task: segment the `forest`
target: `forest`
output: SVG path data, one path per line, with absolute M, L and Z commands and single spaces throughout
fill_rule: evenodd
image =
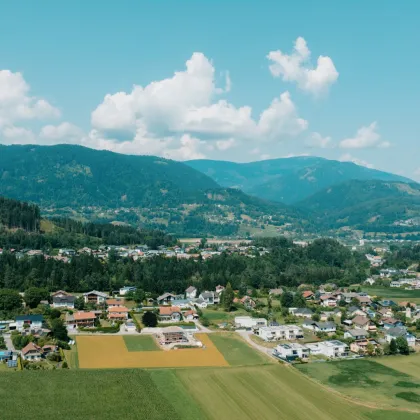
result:
M 72 258 L 70 263 L 65 263 L 51 259 L 46 260 L 42 257 L 26 257 L 18 260 L 12 253 L 4 252 L 0 257 L 0 288 L 23 291 L 31 287 L 40 287 L 52 291 L 62 289 L 71 292 L 83 292 L 93 289 L 109 292 L 125 285 L 134 285 L 155 296 L 164 292 L 183 293 L 188 286 L 193 285 L 199 290 L 214 290 L 218 284 L 225 285 L 230 282 L 233 288 L 240 290 L 282 287 L 296 287 L 301 284 L 310 284 L 317 285 L 327 282 L 332 282 L 343 286 L 362 281 L 366 278 L 367 262 L 363 255 L 351 252 L 348 248 L 331 239 L 318 239 L 305 248 L 296 246 L 289 240 L 282 238 L 256 242 L 257 246 L 268 245 L 271 253 L 253 258 L 243 255 L 223 253 L 205 261 L 199 261 L 171 258 L 159 257 L 134 261 L 130 259 L 119 258 L 111 252 L 107 261 L 101 261 L 92 256 L 84 255 Z
M 40 228 L 40 210 L 38 206 L 11 199 L 0 197 L 0 232 L 2 228 L 13 229 L 18 228 L 28 232 L 38 232 Z

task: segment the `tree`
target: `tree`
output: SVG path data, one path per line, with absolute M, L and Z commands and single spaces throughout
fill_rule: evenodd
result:
M 417 319 L 416 322 L 416 330 L 420 331 L 420 319 Z
M 134 292 L 134 296 L 133 297 L 135 302 L 139 304 L 140 304 L 144 301 L 146 297 L 145 293 L 143 289 L 138 289 Z
M 312 320 L 316 322 L 319 322 L 320 320 L 320 315 L 318 313 L 314 313 L 312 316 Z
M 67 329 L 64 323 L 61 319 L 53 319 L 51 322 L 51 332 L 54 337 L 58 340 L 67 342 L 70 340 L 67 333 Z
M 61 317 L 61 313 L 60 310 L 56 309 L 57 308 L 52 308 L 49 312 L 49 317 L 51 320 L 60 318 Z
M 407 355 L 408 355 L 410 351 L 408 343 L 406 338 L 404 337 L 398 337 L 396 340 L 396 345 L 400 354 Z
M 75 309 L 80 310 L 84 310 L 85 308 L 85 301 L 83 296 L 79 296 L 75 301 Z
M 234 298 L 234 293 L 231 284 L 229 283 L 231 282 L 227 283 L 226 288 L 223 290 L 221 298 L 222 302 L 221 302 L 224 309 L 228 311 L 230 311 L 232 307 Z
M 375 352 L 375 348 L 372 343 L 369 343 L 366 348 L 367 353 L 369 356 L 373 356 Z
M 389 352 L 392 356 L 393 355 L 397 354 L 398 350 L 397 344 L 395 339 L 391 339 L 390 345 L 389 348 Z
M 282 294 L 280 301 L 283 308 L 288 308 L 292 307 L 293 303 L 293 295 L 291 292 L 287 291 Z
M 0 350 L 6 350 L 7 348 L 4 338 L 1 335 L 0 337 Z
M 9 313 L 21 309 L 22 305 L 22 299 L 18 292 L 13 290 L 5 289 L 0 289 L 0 312 L 4 312 Z
M 31 308 L 36 308 L 42 300 L 48 300 L 49 298 L 49 293 L 46 289 L 34 287 L 31 287 L 25 291 L 24 296 L 25 303 Z
M 146 311 L 143 315 L 142 317 L 142 321 L 145 326 L 148 327 L 156 327 L 158 323 L 157 315 L 153 312 L 151 311 Z
M 302 308 L 302 307 L 306 307 L 306 301 L 301 292 L 296 292 L 293 298 L 293 307 Z

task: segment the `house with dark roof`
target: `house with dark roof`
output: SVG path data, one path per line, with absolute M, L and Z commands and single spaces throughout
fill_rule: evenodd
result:
M 76 297 L 66 292 L 62 291 L 58 291 L 52 295 L 52 306 L 55 308 L 63 308 L 74 309 L 76 298 Z
M 159 305 L 168 304 L 172 302 L 172 301 L 176 299 L 176 297 L 174 294 L 168 293 L 164 293 L 164 294 L 160 296 L 157 298 L 157 302 Z
M 189 286 L 185 291 L 185 295 L 187 299 L 195 299 L 197 294 L 197 289 L 193 286 Z
M 350 338 L 356 340 L 363 340 L 367 338 L 368 337 L 368 333 L 366 330 L 362 329 L 350 329 L 344 333 L 344 338 Z
M 307 308 L 289 308 L 289 313 L 297 317 L 308 318 L 312 318 L 313 312 L 313 311 Z
M 106 293 L 94 290 L 83 294 L 85 302 L 86 303 L 91 303 L 99 305 L 100 304 L 104 304 L 108 296 Z
M 311 330 L 315 332 L 332 333 L 336 333 L 336 324 L 333 322 L 318 322 L 310 320 L 305 320 L 302 325 L 302 327 Z
M 409 346 L 411 347 L 415 347 L 416 341 L 416 337 L 412 334 L 407 331 L 404 327 L 394 327 L 396 328 L 391 328 L 387 330 L 385 334 L 385 338 L 388 343 L 390 343 L 392 339 L 396 340 L 397 338 L 402 337 L 406 339 Z
M 209 291 L 203 291 L 199 296 L 200 300 L 201 299 L 208 304 L 214 304 L 214 301 L 215 297 L 213 292 Z

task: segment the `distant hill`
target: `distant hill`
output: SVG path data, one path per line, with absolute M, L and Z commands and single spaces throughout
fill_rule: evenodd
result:
M 205 190 L 220 186 L 210 178 L 182 163 L 151 156 L 134 156 L 118 154 L 106 151 L 100 151 L 72 145 L 59 145 L 50 147 L 34 146 L 0 146 L 0 195 L 38 203 L 43 206 L 95 206 L 118 207 L 142 206 L 171 205 L 187 201 L 192 202 Z
M 392 182 L 373 180 L 365 181 L 353 180 L 329 187 L 297 203 L 298 207 L 307 209 L 315 214 L 319 223 L 335 228 L 347 226 L 364 230 L 375 229 L 373 230 L 391 231 L 390 227 L 412 227 L 412 230 L 419 230 L 420 220 L 420 185 L 415 183 Z
M 406 178 L 392 174 L 360 166 L 350 162 L 341 162 L 315 157 L 294 157 L 261 161 L 248 163 L 236 163 L 223 161 L 195 160 L 185 163 L 207 175 L 224 187 L 236 187 L 249 194 L 268 200 L 282 202 L 288 204 L 294 204 L 330 186 L 354 179 L 359 180 L 376 180 L 406 182 L 414 182 Z
M 131 156 L 95 150 L 73 145 L 51 146 L 0 146 L 0 195 L 38 204 L 47 217 L 64 217 L 99 223 L 118 221 L 154 229 L 159 229 L 180 236 L 188 235 L 201 236 L 206 235 L 227 236 L 238 235 L 242 237 L 267 227 L 274 232 L 278 227 L 293 225 L 292 229 L 305 223 L 303 212 L 279 203 L 271 203 L 235 189 L 223 188 L 210 177 L 183 163 L 152 156 Z

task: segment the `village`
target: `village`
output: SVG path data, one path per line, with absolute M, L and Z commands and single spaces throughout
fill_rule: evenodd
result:
M 399 353 L 406 354 L 415 351 L 420 342 L 416 335 L 420 328 L 420 306 L 410 301 L 397 302 L 371 295 L 359 289 L 341 288 L 333 284 L 326 284 L 319 287 L 301 285 L 297 290 L 288 290 L 281 288 L 266 290 L 248 290 L 243 294 L 236 290 L 225 294 L 227 286 L 218 285 L 213 291 L 200 291 L 191 284 L 182 295 L 168 292 L 156 297 L 144 295 L 141 302 L 133 300 L 138 288 L 131 286 L 126 286 L 110 294 L 95 290 L 83 293 L 71 293 L 61 290 L 51 293 L 49 299 L 40 301 L 35 309 L 24 308 L 24 312 L 13 319 L 0 321 L 0 337 L 4 337 L 5 349 L 0 352 L 0 360 L 9 367 L 16 368 L 19 360 L 27 367 L 31 363 L 35 363 L 39 369 L 48 361 L 58 362 L 57 367 L 65 364 L 63 349 L 69 349 L 75 342 L 75 337 L 82 335 L 151 335 L 161 349 L 169 350 L 204 346 L 195 334 L 202 332 L 239 332 L 252 346 L 285 362 L 309 362 L 335 359 L 369 357 Z M 58 319 L 66 330 L 60 341 L 52 332 L 51 325 Z M 369 287 L 386 275 L 382 274 L 375 279 L 369 278 L 364 282 Z M 226 294 L 231 294 L 231 302 L 226 306 Z M 397 283 L 407 284 L 404 278 Z

